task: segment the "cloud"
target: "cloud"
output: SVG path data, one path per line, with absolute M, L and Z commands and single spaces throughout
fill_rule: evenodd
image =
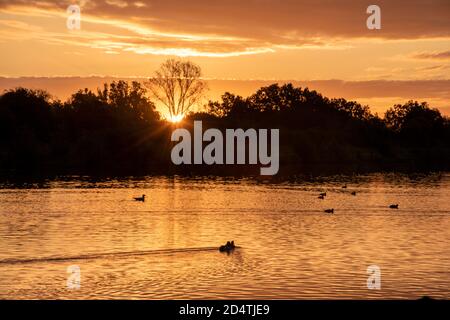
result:
M 450 51 L 442 51 L 440 52 L 428 52 L 416 53 L 412 55 L 412 58 L 416 59 L 435 60 L 450 60 Z
M 438 97 L 450 101 L 450 80 L 393 80 L 389 81 L 383 80 L 359 81 L 327 80 L 310 81 L 311 87 L 321 88 L 333 96 L 337 96 L 340 94 L 357 98 L 396 97 L 401 97 L 407 99 L 421 99 L 429 97 Z
M 119 8 L 125 8 L 129 6 L 128 2 L 120 0 L 106 0 L 105 3 L 111 6 L 115 6 Z
M 133 34 L 117 43 L 110 41 L 111 48 L 94 37 L 91 41 L 93 47 L 103 47 L 106 51 L 116 49 L 119 45 L 125 50 L 142 54 L 225 57 L 270 52 L 282 48 L 298 49 L 305 48 L 346 48 L 352 39 L 384 39 L 397 40 L 401 39 L 450 38 L 450 2 L 446 0 L 432 0 L 428 1 L 412 0 L 391 1 L 380 0 L 376 3 L 381 7 L 382 21 L 382 29 L 374 31 L 366 29 L 367 9 L 368 4 L 364 1 L 341 0 L 333 3 L 327 0 L 249 0 L 245 1 L 239 0 L 159 0 L 147 1 L 121 0 L 80 1 L 81 7 L 83 28 L 88 28 L 92 25 L 108 26 Z M 66 0 L 48 1 L 12 0 L 0 3 L 0 10 L 5 13 L 40 14 L 51 14 L 66 17 L 66 7 L 74 1 Z M 116 38 L 116 34 L 111 30 L 111 39 Z M 86 46 L 86 42 L 79 44 Z

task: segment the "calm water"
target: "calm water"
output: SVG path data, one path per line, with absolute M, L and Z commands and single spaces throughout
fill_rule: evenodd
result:
M 25 298 L 38 299 L 69 298 L 74 299 L 101 298 L 151 299 L 206 298 L 417 298 L 426 295 L 437 298 L 450 298 L 450 174 L 419 176 L 375 175 L 325 178 L 320 180 L 270 184 L 250 180 L 202 178 L 196 179 L 157 177 L 101 181 L 73 178 L 26 185 L 0 183 L 0 298 Z M 381 268 L 381 290 L 367 289 L 367 268 L 371 264 Z M 77 290 L 67 288 L 67 266 L 78 265 L 81 271 L 81 287 Z M 229 254 L 217 252 L 216 247 L 231 239 L 242 247 Z M 148 200 L 144 203 L 133 202 L 132 198 L 146 193 Z M 317 199 L 318 192 L 327 191 L 326 200 Z M 325 208 L 335 208 L 334 216 L 323 213 Z M 399 203 L 399 210 L 388 209 L 391 203 Z M 351 196 L 350 191 L 358 191 L 356 196 Z

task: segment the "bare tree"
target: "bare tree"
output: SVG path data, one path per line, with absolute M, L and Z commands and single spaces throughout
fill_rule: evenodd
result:
M 200 101 L 206 89 L 206 84 L 201 78 L 201 68 L 197 65 L 189 61 L 184 61 L 169 59 L 155 72 L 155 76 L 149 79 L 145 84 L 152 96 L 162 103 L 167 107 L 171 119 L 179 119 L 189 111 L 194 105 Z

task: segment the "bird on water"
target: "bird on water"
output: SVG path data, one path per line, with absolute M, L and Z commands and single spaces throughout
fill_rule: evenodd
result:
M 135 197 L 134 200 L 137 201 L 144 202 L 145 200 L 145 195 L 142 195 L 142 197 Z
M 234 241 L 227 241 L 226 245 L 223 245 L 219 247 L 219 251 L 222 252 L 229 252 L 235 249 L 235 246 Z

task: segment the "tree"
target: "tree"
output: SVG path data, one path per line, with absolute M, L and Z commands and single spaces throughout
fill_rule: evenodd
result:
M 443 127 L 444 119 L 438 109 L 431 109 L 426 102 L 419 103 L 416 101 L 409 101 L 403 105 L 397 104 L 385 112 L 385 121 L 389 127 L 396 131 L 405 131 L 414 130 L 419 132 L 423 130 L 437 129 Z
M 20 134 L 23 128 L 31 129 L 35 135 L 42 137 L 47 135 L 53 123 L 52 113 L 53 107 L 58 101 L 51 101 L 51 95 L 42 90 L 34 90 L 22 88 L 18 88 L 6 92 L 0 96 L 0 131 L 2 135 L 1 139 L 10 134 Z
M 116 82 L 114 81 L 109 85 L 105 83 L 103 90 L 98 89 L 98 93 L 97 94 L 100 100 L 117 110 L 123 116 L 128 115 L 136 117 L 147 122 L 159 120 L 159 114 L 156 110 L 154 103 L 149 100 L 146 96 L 146 90 L 138 81 L 132 81 L 131 84 L 122 80 Z
M 253 105 L 255 109 L 261 112 L 270 112 L 285 111 L 291 109 L 297 102 L 297 104 L 302 101 L 302 92 L 301 88 L 295 88 L 291 83 L 280 86 L 277 84 L 273 84 L 269 86 L 265 87 L 261 87 L 256 93 L 249 97 L 249 100 L 252 106 Z
M 403 105 L 398 104 L 386 111 L 384 120 L 388 127 L 397 132 L 404 142 L 410 145 L 423 146 L 429 146 L 440 143 L 440 141 L 444 141 L 447 134 L 446 120 L 437 109 L 431 109 L 426 102 L 419 103 L 416 101 L 409 101 Z
M 207 108 L 207 112 L 217 117 L 222 118 L 233 116 L 239 117 L 246 113 L 251 112 L 250 106 L 247 100 L 242 98 L 241 96 L 237 96 L 228 92 L 222 95 L 222 102 L 213 101 L 209 101 Z
M 180 119 L 196 104 L 200 101 L 206 88 L 206 84 L 201 78 L 201 68 L 197 65 L 189 61 L 182 61 L 169 59 L 155 72 L 155 76 L 149 79 L 145 84 L 154 98 L 162 103 L 169 110 L 170 119 Z
M 358 103 L 354 101 L 346 101 L 348 100 L 341 98 L 337 98 L 339 99 L 332 99 L 331 102 L 336 110 L 342 111 L 343 112 L 349 115 L 351 118 L 361 120 L 369 120 L 373 118 L 374 116 L 372 115 L 368 106 L 363 106 Z
M 17 88 L 6 92 L 0 96 L 0 170 L 5 167 L 21 166 L 29 168 L 48 160 L 51 154 L 51 142 L 56 125 L 54 114 L 54 110 L 59 103 L 59 101 L 52 100 L 50 95 L 46 92 L 41 90 L 33 90 L 22 88 Z

